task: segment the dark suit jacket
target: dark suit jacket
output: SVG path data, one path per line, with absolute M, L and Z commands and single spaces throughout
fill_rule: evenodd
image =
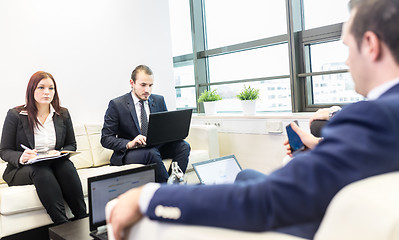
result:
M 376 175 L 399 170 L 399 84 L 384 93 L 379 99 L 371 101 L 362 101 L 348 105 L 335 115 L 322 131 L 324 139 L 312 150 L 299 154 L 284 167 L 277 170 L 268 175 L 264 179 L 228 185 L 196 186 L 161 186 L 155 193 L 150 203 L 146 214 L 152 219 L 171 222 L 222 227 L 250 231 L 263 231 L 298 225 L 298 231 L 313 236 L 325 213 L 327 207 L 334 195 L 345 186 L 355 181 Z M 158 205 L 179 209 L 181 214 L 175 214 L 177 219 L 169 219 L 155 210 Z M 307 229 L 308 224 L 317 227 Z
M 7 114 L 3 127 L 0 150 L 0 156 L 4 161 L 8 162 L 6 170 L 4 171 L 3 178 L 7 183 L 11 182 L 16 172 L 24 165 L 19 164 L 19 159 L 24 150 L 20 145 L 20 143 L 32 149 L 35 147 L 34 133 L 29 127 L 28 118 L 26 114 L 21 113 L 15 109 L 10 109 Z M 56 141 L 55 150 L 62 150 L 60 149 L 75 151 L 77 146 L 71 119 L 68 110 L 65 108 L 61 108 L 60 112 L 54 114 L 53 118 L 56 135 Z
M 133 140 L 137 135 L 141 134 L 141 132 L 131 92 L 128 93 L 110 101 L 104 119 L 104 123 L 102 131 L 101 142 L 103 147 L 114 150 L 114 152 L 110 160 L 111 164 L 119 166 L 123 164 L 123 158 L 126 152 L 126 146 L 128 142 Z M 152 94 L 148 100 L 150 111 L 152 113 L 156 112 L 167 111 L 167 109 L 163 96 Z

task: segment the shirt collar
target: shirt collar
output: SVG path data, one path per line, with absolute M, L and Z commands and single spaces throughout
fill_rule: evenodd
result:
M 58 114 L 55 110 L 51 104 L 50 105 L 50 114 L 48 114 L 52 116 L 55 112 L 56 113 Z M 19 113 L 22 115 L 28 115 L 28 112 L 25 110 L 23 110 Z M 27 105 L 23 106 L 26 107 L 26 106 Z
M 399 78 L 396 78 L 377 87 L 371 90 L 367 95 L 367 99 L 370 100 L 374 100 L 378 98 L 387 91 L 394 86 L 399 83 Z
M 141 100 L 137 97 L 136 96 L 133 92 L 132 90 L 131 95 L 133 99 L 134 104 L 137 105 L 139 102 Z M 142 101 L 145 103 L 148 101 L 146 100 L 147 101 Z
M 50 114 L 48 115 L 52 116 L 55 112 L 56 113 L 55 109 L 53 107 L 51 103 L 50 106 Z

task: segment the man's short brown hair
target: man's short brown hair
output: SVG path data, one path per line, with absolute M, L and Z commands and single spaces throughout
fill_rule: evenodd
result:
M 351 0 L 349 3 L 350 10 L 356 10 L 356 13 L 354 17 L 350 31 L 353 34 L 359 48 L 360 48 L 365 31 L 371 31 L 375 33 L 381 41 L 385 43 L 391 52 L 397 64 L 399 65 L 399 0 Z
M 148 66 L 144 65 L 140 65 L 136 67 L 133 71 L 131 75 L 131 78 L 135 84 L 136 80 L 136 76 L 138 72 L 143 71 L 148 75 L 153 75 L 153 72 L 152 71 Z

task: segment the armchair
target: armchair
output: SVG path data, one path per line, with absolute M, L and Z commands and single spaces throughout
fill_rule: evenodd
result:
M 394 172 L 380 175 L 361 180 L 351 184 L 342 189 L 333 199 L 328 208 L 320 227 L 315 236 L 314 240 L 346 240 L 360 239 L 365 240 L 392 240 L 399 239 L 399 191 L 397 186 L 399 185 L 399 172 Z M 212 227 L 181 225 L 153 221 L 147 218 L 143 218 L 139 223 L 131 228 L 127 239 L 145 239 L 149 240 L 174 239 L 179 240 L 183 238 L 192 240 L 209 239 L 227 239 L 225 240 L 244 239 L 283 240 L 304 240 L 302 238 L 274 232 L 266 232 L 260 233 L 239 231 Z M 118 199 L 115 199 L 108 203 L 106 209 L 107 218 Z M 112 226 L 108 224 L 108 231 L 112 234 Z M 115 239 L 110 234 L 108 239 Z

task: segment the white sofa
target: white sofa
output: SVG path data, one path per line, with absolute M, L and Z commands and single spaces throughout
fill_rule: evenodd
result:
M 316 240 L 399 240 L 399 172 L 395 172 L 372 177 L 350 184 L 340 191 L 333 199 L 329 206 L 321 224 L 314 238 Z M 183 235 L 186 240 L 200 240 L 204 239 L 211 240 L 234 240 L 249 239 L 254 240 L 258 239 L 267 240 L 303 240 L 305 239 L 274 232 L 265 232 L 259 233 L 238 231 L 220 228 L 197 226 L 191 226 L 157 222 L 144 218 L 138 224 L 131 228 L 127 239 L 131 240 L 135 239 L 158 240 L 181 240 Z M 107 204 L 107 216 L 117 201 L 116 199 Z M 112 227 L 108 225 L 109 232 L 112 233 Z M 115 239 L 110 234 L 109 239 Z
M 6 236 L 47 225 L 53 223 L 39 200 L 34 186 L 30 185 L 9 187 L 1 177 L 0 180 L 0 237 Z M 81 180 L 86 201 L 87 203 L 87 178 L 93 176 L 102 174 L 140 166 L 141 165 L 128 165 L 119 167 L 115 166 L 109 166 L 109 161 L 112 151 L 104 148 L 100 145 L 100 140 L 102 124 L 87 124 L 74 126 L 78 149 L 81 153 L 70 157 L 78 171 Z M 191 163 L 219 157 L 219 148 L 216 126 L 199 126 L 191 125 L 190 132 L 186 140 L 190 143 L 191 147 L 190 161 L 187 172 L 189 182 L 194 183 L 198 180 L 192 170 Z M 0 159 L 0 176 L 2 175 L 7 163 Z M 164 161 L 165 165 L 170 164 L 170 161 Z M 72 216 L 69 211 L 68 207 L 68 216 Z

